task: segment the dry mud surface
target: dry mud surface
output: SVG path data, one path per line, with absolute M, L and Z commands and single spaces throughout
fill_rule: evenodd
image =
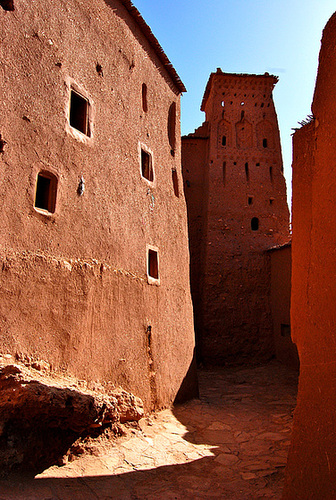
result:
M 291 433 L 292 417 L 296 399 L 297 377 L 295 372 L 275 362 L 258 367 L 203 370 L 199 372 L 200 386 L 200 400 L 195 400 L 170 410 L 165 410 L 141 420 L 138 428 L 130 428 L 125 436 L 115 439 L 101 439 L 80 457 L 62 466 L 53 466 L 34 478 L 22 477 L 9 477 L 0 481 L 0 499 L 12 500 L 62 500 L 121 499 L 125 500 L 144 499 L 198 499 L 217 498 L 235 500 L 281 499 L 284 473 Z

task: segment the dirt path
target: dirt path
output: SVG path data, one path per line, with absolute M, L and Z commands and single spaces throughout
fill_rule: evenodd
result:
M 127 435 L 112 442 L 105 441 L 92 449 L 93 455 L 84 455 L 62 467 L 52 467 L 33 479 L 21 478 L 0 481 L 0 500 L 69 500 L 114 499 L 132 500 L 136 499 L 163 500 L 208 499 L 214 498 L 238 500 L 280 499 L 283 485 L 284 471 L 291 433 L 292 415 L 296 399 L 297 381 L 296 373 L 276 362 L 261 367 L 206 370 L 199 372 L 201 399 L 170 410 L 165 410 L 150 418 L 140 421 L 141 430 L 130 430 Z

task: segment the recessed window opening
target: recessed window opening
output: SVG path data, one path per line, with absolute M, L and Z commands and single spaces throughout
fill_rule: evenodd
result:
M 290 325 L 288 324 L 281 324 L 281 336 L 284 337 L 289 337 L 291 336 L 291 332 Z
M 148 276 L 153 279 L 157 280 L 159 279 L 158 262 L 158 252 L 152 249 L 148 249 L 148 257 L 147 268 Z
M 262 103 L 261 106 L 262 109 L 264 107 L 264 103 Z
M 273 184 L 273 169 L 271 165 L 269 168 L 270 179 Z
M 269 199 L 270 205 L 272 205 L 275 199 L 274 198 L 271 198 Z
M 235 161 L 232 163 L 235 165 L 237 165 L 237 162 Z
M 84 97 L 72 89 L 70 97 L 70 108 L 69 121 L 71 126 L 86 135 L 90 137 L 89 124 L 89 112 L 88 114 L 89 106 L 89 101 Z
M 222 136 L 222 146 L 226 146 L 226 136 Z
M 248 196 L 248 205 L 252 205 L 253 203 L 253 197 L 252 196 Z
M 245 110 L 241 111 L 241 120 L 243 120 L 245 115 L 245 111 L 243 111 Z
M 175 153 L 176 143 L 176 104 L 174 101 L 170 106 L 168 114 L 168 136 L 169 142 L 171 149 L 171 153 L 173 157 Z
M 259 228 L 259 219 L 257 217 L 253 217 L 251 220 L 251 227 L 252 231 L 257 231 Z
M 172 177 L 174 193 L 176 197 L 179 197 L 179 190 L 178 177 L 176 169 L 172 169 Z
M 144 82 L 142 85 L 142 108 L 144 112 L 147 112 L 148 108 L 147 99 L 147 86 Z
M 37 177 L 34 207 L 36 208 L 44 210 L 50 213 L 54 213 L 56 204 L 57 182 L 57 178 L 51 172 L 45 171 L 40 171 Z
M 226 161 L 224 161 L 223 164 L 222 168 L 223 178 L 223 182 L 225 186 L 226 178 Z
M 245 172 L 247 183 L 249 180 L 249 171 L 248 162 L 246 162 L 245 165 Z
M 268 147 L 267 140 L 267 138 L 264 138 L 263 141 L 263 147 L 266 148 Z
M 260 166 L 260 165 L 259 161 L 257 164 L 256 162 L 256 166 Z
M 153 182 L 154 177 L 153 173 L 152 160 L 150 153 L 149 153 L 143 149 L 141 149 L 141 173 L 144 178 L 151 182 Z
M 12 0 L 0 0 L 0 6 L 6 11 L 14 11 L 14 1 Z

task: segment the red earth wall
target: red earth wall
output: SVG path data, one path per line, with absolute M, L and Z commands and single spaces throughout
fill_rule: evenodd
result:
M 313 120 L 295 133 L 293 140 L 293 234 L 292 309 L 291 314 L 293 339 L 297 344 L 300 360 L 300 375 L 297 407 L 295 411 L 292 444 L 288 459 L 286 483 L 284 494 L 285 500 L 315 499 L 332 500 L 336 498 L 336 442 L 335 438 L 336 420 L 336 338 L 335 334 L 336 314 L 336 268 L 335 249 L 336 219 L 334 205 L 336 194 L 336 127 L 334 121 L 336 110 L 336 13 L 327 24 L 323 34 L 315 92 L 312 106 Z
M 203 361 L 212 363 L 241 362 L 245 360 L 269 358 L 274 352 L 270 303 L 270 258 L 264 251 L 273 246 L 285 243 L 289 238 L 289 214 L 286 199 L 286 188 L 282 170 L 282 160 L 278 124 L 271 91 L 278 79 L 269 75 L 248 75 L 226 74 L 219 69 L 209 77 L 201 108 L 206 114 L 206 123 L 193 134 L 182 138 L 182 165 L 189 220 L 193 298 L 196 311 L 196 333 L 198 340 L 198 356 Z M 252 227 L 254 220 L 259 227 Z
M 0 256 L 1 260 L 0 353 L 19 353 L 48 361 L 54 368 L 81 378 L 120 385 L 143 399 L 147 409 L 170 404 L 177 395 L 184 377 L 191 374 L 189 397 L 197 392 L 195 370 L 188 371 L 192 363 L 194 346 L 193 316 L 189 282 L 189 262 L 186 206 L 182 186 L 180 139 L 180 94 L 184 87 L 154 42 L 149 29 L 126 0 L 87 1 L 14 0 L 14 11 L 5 10 L 0 4 L 0 93 L 1 99 L 0 122 L 1 145 L 0 160 Z M 69 123 L 70 94 L 74 90 L 87 100 L 89 132 L 81 132 Z M 46 210 L 36 207 L 37 175 L 43 171 L 52 177 L 57 194 L 55 207 Z M 141 149 L 150 154 L 154 172 L 152 181 L 141 174 Z M 148 248 L 158 252 L 158 280 L 154 264 L 151 279 L 148 275 Z
M 291 338 L 290 313 L 291 291 L 291 244 L 289 243 L 282 246 L 273 248 L 269 250 L 271 262 L 271 306 L 273 327 L 275 354 L 277 359 L 282 363 L 291 367 L 297 370 L 299 367 L 299 363 L 297 349 Z

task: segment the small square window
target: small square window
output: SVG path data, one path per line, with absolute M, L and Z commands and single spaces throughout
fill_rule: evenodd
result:
M 154 178 L 151 154 L 146 151 L 143 149 L 141 149 L 141 175 L 146 179 L 151 182 L 153 182 Z
M 0 6 L 6 11 L 14 11 L 14 1 L 12 0 L 0 0 Z
M 69 122 L 72 127 L 89 137 L 90 137 L 89 122 L 89 101 L 79 93 L 71 89 L 70 100 Z
M 37 177 L 35 198 L 35 202 L 34 204 L 35 208 L 44 210 L 50 213 L 54 213 L 56 205 L 57 183 L 57 178 L 52 173 L 45 171 L 41 171 Z
M 148 247 L 147 250 L 147 270 L 148 282 L 151 284 L 159 284 L 159 268 L 158 249 L 157 249 L 153 247 Z

